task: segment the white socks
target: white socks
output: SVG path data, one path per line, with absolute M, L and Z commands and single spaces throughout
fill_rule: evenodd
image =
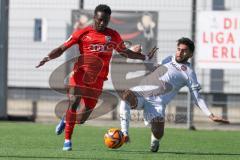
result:
M 121 128 L 122 132 L 127 133 L 128 133 L 129 126 L 130 116 L 130 108 L 128 104 L 124 101 L 121 101 L 120 104 L 120 118 Z
M 65 139 L 65 143 L 71 142 L 71 140 L 67 139 Z
M 159 138 L 158 140 L 153 134 L 152 132 L 151 134 L 151 143 L 154 143 L 159 142 Z

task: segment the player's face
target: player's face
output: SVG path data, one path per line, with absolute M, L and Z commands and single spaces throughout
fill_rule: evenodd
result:
M 192 57 L 193 53 L 189 50 L 188 46 L 184 44 L 179 44 L 177 47 L 176 55 L 175 56 L 175 60 L 179 63 L 183 63 L 187 61 L 188 61 L 188 59 Z
M 94 16 L 95 28 L 96 30 L 102 32 L 100 31 L 104 31 L 108 24 L 110 19 L 110 15 L 107 14 L 103 12 L 97 12 Z

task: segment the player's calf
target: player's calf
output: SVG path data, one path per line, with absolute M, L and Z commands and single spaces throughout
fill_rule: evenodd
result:
M 150 151 L 153 152 L 157 152 L 159 149 L 160 144 L 159 146 L 160 141 L 164 134 L 164 118 L 160 117 L 156 117 L 151 120 L 151 129 L 152 133 L 151 136 L 151 140 Z

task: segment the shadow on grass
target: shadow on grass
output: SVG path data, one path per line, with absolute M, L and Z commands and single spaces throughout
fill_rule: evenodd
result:
M 133 154 L 170 154 L 185 155 L 214 155 L 212 156 L 216 155 L 217 156 L 221 155 L 232 156 L 230 155 L 235 156 L 240 156 L 240 153 L 228 153 L 220 152 L 222 153 L 215 152 L 209 153 L 211 152 L 193 152 L 177 151 L 159 151 L 155 153 L 149 152 L 151 151 L 147 151 L 141 150 L 143 151 L 138 150 L 140 151 L 128 150 L 112 150 L 115 152 L 119 152 Z
M 29 156 L 13 155 L 9 155 L 3 156 L 5 155 L 0 155 L 0 158 L 6 158 L 4 159 L 10 158 L 25 159 L 40 159 L 38 158 L 43 159 L 76 159 L 91 160 L 98 160 L 102 159 L 107 160 L 125 160 L 127 159 L 111 158 L 106 158 L 102 157 L 98 158 L 93 158 L 89 157 L 91 158 L 77 157 L 73 157 L 65 156 L 67 157 L 61 156 L 57 157 L 43 156 Z
M 157 153 L 162 154 L 175 154 L 190 155 L 214 155 L 212 156 L 217 155 L 217 156 L 220 155 L 232 156 L 230 155 L 236 156 L 240 156 L 240 153 L 228 153 L 220 152 L 222 153 L 215 152 L 209 153 L 211 152 L 185 152 L 181 151 L 183 152 L 179 151 L 178 152 L 170 151 L 160 151 Z

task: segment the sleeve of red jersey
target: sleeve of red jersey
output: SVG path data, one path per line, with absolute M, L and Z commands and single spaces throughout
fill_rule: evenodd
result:
M 64 42 L 64 46 L 68 48 L 69 48 L 73 45 L 78 43 L 80 39 L 81 34 L 82 36 L 83 30 L 76 30 L 76 31 L 72 33 L 70 37 Z
M 115 34 L 114 34 L 117 46 L 116 44 L 114 49 L 119 52 L 120 52 L 126 49 L 126 47 L 124 43 L 124 42 L 118 32 L 115 31 Z

